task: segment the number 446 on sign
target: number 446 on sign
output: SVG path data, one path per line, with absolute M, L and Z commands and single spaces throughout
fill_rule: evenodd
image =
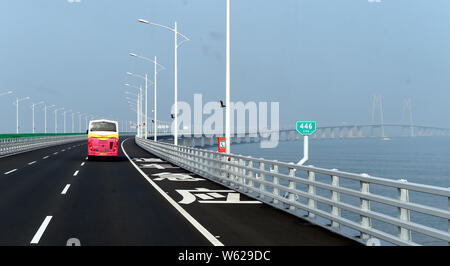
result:
M 296 129 L 299 134 L 306 136 L 312 135 L 317 129 L 317 122 L 315 121 L 297 121 L 296 124 Z

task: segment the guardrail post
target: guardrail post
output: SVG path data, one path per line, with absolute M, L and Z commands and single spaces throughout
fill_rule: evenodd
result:
M 400 226 L 398 227 L 399 233 L 399 238 L 406 241 L 411 241 L 411 230 L 406 229 Z M 410 221 L 410 212 L 408 209 L 402 208 L 398 208 L 398 216 L 400 220 L 408 222 Z M 398 187 L 399 200 L 402 202 L 409 202 L 409 193 L 407 189 L 399 188 Z M 407 183 L 407 180 L 403 179 L 398 180 L 403 183 Z
M 226 163 L 226 157 L 219 154 L 217 160 L 219 161 L 218 163 L 219 169 L 220 167 L 219 173 L 220 179 L 219 181 L 223 183 L 225 183 L 225 180 L 227 176 L 226 172 L 223 170 L 226 169 L 225 161 Z
M 235 169 L 234 168 L 234 157 L 230 157 L 230 160 L 228 162 L 231 164 L 229 165 L 228 166 L 228 170 L 230 171 L 229 176 L 229 185 L 232 187 L 234 187 L 234 182 L 233 182 L 235 178 L 235 175 L 233 173 Z
M 204 153 L 203 151 L 199 151 L 198 154 L 200 156 L 199 159 L 199 169 L 203 171 L 204 171 L 204 163 L 205 163 L 204 159 L 203 155 L 204 157 Z
M 315 182 L 315 172 L 311 171 L 308 171 L 308 180 L 311 182 Z M 313 208 L 311 209 L 316 209 L 316 201 L 313 199 L 309 198 L 308 201 L 308 207 Z M 313 197 L 316 193 L 315 192 L 315 186 L 311 185 L 308 185 L 308 194 L 312 195 Z M 308 217 L 311 218 L 315 218 L 315 214 L 308 212 Z
M 179 161 L 181 165 L 186 165 L 187 161 L 186 160 L 186 150 L 184 146 L 182 146 L 181 148 L 180 146 L 181 156 L 181 157 Z
M 254 188 L 252 177 L 253 179 L 253 172 L 254 171 L 250 170 L 248 171 L 247 171 L 249 179 L 248 183 L 248 187 L 247 192 L 251 194 L 252 192 L 253 194 L 253 186 Z M 248 165 L 249 168 L 252 169 L 253 169 L 253 161 L 251 160 L 249 160 Z
M 225 184 L 230 184 L 229 179 L 231 178 L 231 174 L 229 173 L 230 165 L 227 164 L 231 162 L 231 158 L 225 156 L 224 155 L 223 160 L 224 163 L 223 163 L 225 171 L 224 178 L 225 178 L 224 181 Z
M 294 190 L 296 189 L 295 183 L 293 180 L 289 180 L 289 185 L 288 183 L 289 189 Z M 295 202 L 295 194 L 291 192 L 289 192 L 289 201 L 291 202 Z M 289 176 L 293 178 L 294 176 L 295 178 L 295 168 L 289 168 Z M 287 205 L 290 210 L 293 211 L 295 210 L 295 206 L 293 205 Z M 295 164 L 293 163 L 289 163 L 293 165 Z
M 208 173 L 213 176 L 214 179 L 216 179 L 215 176 L 215 172 L 216 174 L 215 168 L 217 163 L 216 161 L 216 157 L 214 153 L 210 153 L 210 160 L 208 164 Z
M 204 158 L 203 157 L 204 155 L 203 151 L 198 151 L 197 154 L 199 156 L 198 159 L 199 164 L 198 167 L 201 171 L 204 170 L 204 165 L 203 167 L 204 162 Z
M 262 192 L 265 192 L 265 184 L 261 183 L 260 182 L 259 191 L 260 189 L 259 198 L 261 198 L 263 200 L 265 196 L 264 195 Z M 258 179 L 262 179 L 260 180 L 265 181 L 265 174 L 261 173 L 257 178 Z M 265 164 L 261 162 L 260 163 L 260 169 L 261 171 L 265 171 Z
M 339 176 L 333 175 L 331 176 L 332 186 L 338 188 L 339 186 Z M 332 191 L 331 194 L 331 200 L 335 202 L 339 202 L 340 200 L 340 194 L 337 192 L 336 191 Z M 340 217 L 341 213 L 341 209 L 333 205 L 331 211 L 332 215 L 339 217 Z M 331 221 L 331 226 L 336 229 L 340 229 L 340 224 L 335 221 Z M 338 171 L 338 169 L 331 169 L 334 171 Z
M 366 228 L 370 228 L 371 226 L 371 220 L 370 218 L 366 216 L 360 215 L 360 221 L 361 227 Z M 370 211 L 370 201 L 366 199 L 360 198 L 360 206 L 363 211 Z M 368 194 L 370 193 L 369 184 L 368 182 L 360 181 L 360 189 L 362 194 Z M 370 235 L 361 232 L 360 236 L 362 240 L 366 240 L 370 238 Z M 364 173 L 360 175 L 364 177 L 369 177 L 369 175 Z
M 279 170 L 278 168 L 278 164 L 274 163 L 276 164 L 271 165 L 273 166 L 272 172 L 276 174 L 278 174 Z M 277 176 L 273 176 L 273 181 L 274 185 L 279 185 L 279 178 Z M 276 186 L 275 188 L 274 186 L 273 191 L 274 196 L 279 196 L 279 190 Z M 272 202 L 275 204 L 278 204 L 279 202 L 279 200 L 275 198 L 274 197 Z M 276 159 L 275 162 L 278 162 Z
M 193 151 L 193 157 L 195 164 L 194 163 L 194 168 L 193 170 L 199 169 L 199 162 L 198 151 L 194 150 Z
M 240 166 L 238 173 L 239 171 L 239 179 L 238 179 L 242 185 L 241 184 L 240 189 L 244 189 L 246 185 L 246 181 L 245 177 L 246 171 L 243 167 L 245 166 L 245 164 L 244 160 L 240 158 L 239 160 L 239 164 L 241 167 Z
M 186 148 L 188 149 L 189 159 L 189 165 L 188 163 L 189 168 L 187 169 L 192 170 L 195 166 L 195 162 L 193 154 L 193 151 L 191 147 Z

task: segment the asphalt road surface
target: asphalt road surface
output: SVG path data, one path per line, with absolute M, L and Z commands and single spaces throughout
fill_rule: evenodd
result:
M 358 245 L 355 242 L 240 194 L 220 185 L 165 162 L 137 146 L 134 142 L 134 137 L 126 138 L 120 137 L 121 148 L 118 158 L 103 158 L 95 159 L 87 158 L 87 143 L 83 141 L 46 148 L 6 157 L 0 159 L 0 245 L 65 245 L 69 244 L 94 245 L 162 245 L 166 246 L 255 245 Z

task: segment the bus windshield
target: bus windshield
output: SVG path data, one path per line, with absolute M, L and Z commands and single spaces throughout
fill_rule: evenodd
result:
M 91 126 L 91 131 L 107 131 L 116 132 L 116 125 L 115 123 L 107 122 L 93 122 Z

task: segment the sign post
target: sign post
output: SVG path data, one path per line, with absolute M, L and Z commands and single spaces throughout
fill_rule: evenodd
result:
M 300 134 L 304 136 L 304 144 L 303 148 L 304 152 L 303 158 L 296 164 L 301 165 L 302 165 L 308 160 L 309 150 L 309 146 L 308 148 L 309 142 L 309 135 L 312 135 L 317 129 L 317 122 L 315 121 L 297 121 L 296 124 L 296 131 Z

